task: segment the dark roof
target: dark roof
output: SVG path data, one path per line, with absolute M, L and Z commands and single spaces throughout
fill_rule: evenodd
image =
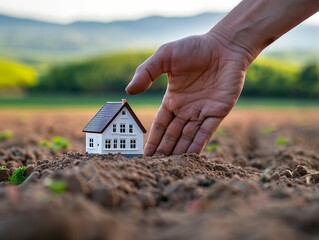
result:
M 91 120 L 83 129 L 82 131 L 85 132 L 98 133 L 102 133 L 109 125 L 124 107 L 126 107 L 131 114 L 134 119 L 144 133 L 146 133 L 146 130 L 133 111 L 127 102 L 126 101 L 123 105 L 121 102 L 108 102 L 104 104 L 104 105 Z

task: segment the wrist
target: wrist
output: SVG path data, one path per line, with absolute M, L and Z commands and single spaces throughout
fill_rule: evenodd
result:
M 275 0 L 244 0 L 236 7 L 213 28 L 206 34 L 208 34 L 220 40 L 223 45 L 232 49 L 230 50 L 241 52 L 247 60 L 249 64 L 258 56 L 260 52 L 278 38 L 295 26 L 319 10 L 319 2 L 311 0 L 285 0 L 281 1 Z

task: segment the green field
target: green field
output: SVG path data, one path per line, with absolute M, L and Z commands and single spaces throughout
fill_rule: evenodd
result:
M 81 108 L 100 107 L 107 101 L 121 101 L 122 98 L 126 98 L 129 103 L 133 106 L 142 107 L 157 107 L 160 105 L 163 95 L 146 93 L 133 96 L 128 95 L 123 92 L 123 94 L 87 95 L 35 95 L 23 97 L 0 98 L 0 109 L 7 109 L 38 108 L 42 109 L 51 108 Z M 236 108 L 319 108 L 319 100 L 297 99 L 280 99 L 268 98 L 270 99 L 262 98 L 241 98 L 236 105 Z
M 125 98 L 132 105 L 143 107 L 156 107 L 160 105 L 161 101 L 161 96 L 157 94 L 157 95 L 144 94 L 133 96 L 127 95 L 124 91 L 123 94 L 110 94 L 106 93 L 105 95 L 98 94 L 100 95 L 35 95 L 24 97 L 20 97 L 0 98 L 0 109 L 8 109 L 13 108 L 15 109 L 26 108 L 84 108 L 97 107 L 102 106 L 105 102 L 109 101 L 114 102 L 121 101 L 122 98 Z

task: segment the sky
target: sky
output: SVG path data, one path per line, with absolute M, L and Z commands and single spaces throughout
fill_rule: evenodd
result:
M 171 16 L 186 16 L 198 14 L 204 12 L 218 11 L 219 12 L 228 12 L 240 2 L 240 0 L 227 0 L 223 1 L 217 0 L 146 0 L 0 0 L 0 13 L 10 15 L 62 23 L 69 23 L 73 21 L 80 20 L 109 21 L 124 19 L 136 19 L 152 15 Z M 310 23 L 319 25 L 319 12 L 306 21 Z

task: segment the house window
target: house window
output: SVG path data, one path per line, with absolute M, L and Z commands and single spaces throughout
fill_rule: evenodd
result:
M 122 115 L 126 115 L 126 111 L 124 110 L 122 110 Z
M 120 124 L 120 133 L 125 133 L 125 124 Z
M 89 138 L 89 147 L 92 148 L 94 147 L 94 139 L 93 138 Z
M 105 149 L 110 149 L 111 147 L 111 140 L 110 139 L 106 139 L 105 142 Z
M 131 139 L 130 142 L 130 147 L 131 149 L 135 149 L 136 147 L 136 139 Z
M 113 148 L 116 149 L 117 149 L 118 145 L 118 143 L 117 139 L 114 139 L 113 142 Z
M 116 130 L 116 124 L 113 124 L 113 131 L 115 134 Z
M 129 133 L 133 133 L 133 125 L 131 123 L 129 126 Z
M 125 149 L 126 147 L 126 140 L 124 139 L 120 139 L 120 147 L 121 149 Z

